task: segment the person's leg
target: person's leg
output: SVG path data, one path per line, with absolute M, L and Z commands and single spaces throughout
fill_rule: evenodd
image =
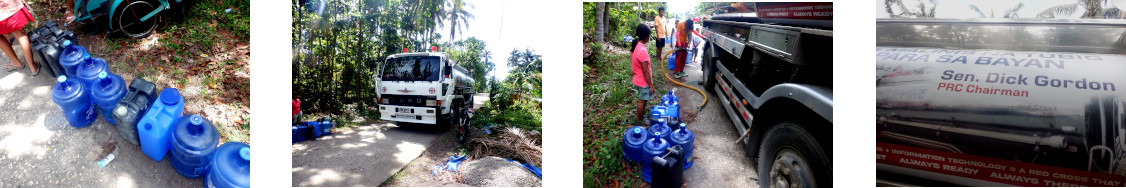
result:
M 641 125 L 645 125 L 646 124 L 645 117 L 646 112 L 645 108 L 647 101 L 645 100 L 638 100 L 637 107 L 636 119 Z
M 11 60 L 10 64 L 7 66 L 10 68 L 21 68 L 24 66 L 18 58 L 10 42 L 5 38 L 4 39 L 0 39 L 0 47 L 4 52 Z
M 30 46 L 30 42 L 28 36 L 20 29 L 17 30 L 12 32 L 12 34 L 19 42 L 24 53 L 24 57 L 27 61 L 27 65 L 32 69 L 33 75 L 39 73 L 38 65 L 34 61 L 34 57 Z
M 677 50 L 675 53 L 676 57 L 675 62 L 675 69 L 674 74 L 680 75 L 683 71 L 683 69 L 685 61 L 687 55 L 686 50 Z

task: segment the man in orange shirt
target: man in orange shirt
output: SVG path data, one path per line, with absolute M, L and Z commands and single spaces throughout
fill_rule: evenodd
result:
M 656 32 L 656 36 L 657 38 L 655 42 L 657 59 L 659 60 L 663 58 L 662 54 L 664 46 L 666 42 L 666 30 L 664 22 L 663 23 L 665 14 L 664 12 L 665 8 L 660 6 L 658 9 L 658 15 L 659 16 L 655 17 L 654 24 Z

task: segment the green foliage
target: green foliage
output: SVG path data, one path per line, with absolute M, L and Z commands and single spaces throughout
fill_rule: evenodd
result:
M 503 124 L 528 130 L 541 130 L 542 124 L 542 81 L 540 76 L 542 71 L 542 57 L 530 48 L 523 51 L 515 50 L 511 51 L 508 63 L 510 70 L 508 77 L 503 81 L 498 82 L 495 78 L 489 81 L 489 92 L 491 96 L 484 106 L 476 111 L 476 115 L 471 123 L 480 126 L 488 124 Z
M 451 10 L 452 3 L 444 1 L 351 0 L 309 0 L 303 4 L 297 0 L 293 0 L 292 46 L 294 55 L 292 57 L 293 95 L 300 96 L 303 101 L 303 108 L 315 111 L 342 112 L 345 104 L 375 104 L 378 71 L 384 59 L 407 48 L 411 51 L 422 51 L 432 45 L 439 46 L 451 53 L 451 58 L 470 69 L 475 78 L 482 79 L 491 67 L 476 59 L 485 46 L 484 42 L 471 38 L 464 41 L 443 44 L 438 42 L 442 37 L 437 29 L 445 24 L 452 11 L 461 16 L 453 21 L 463 22 L 473 17 L 463 10 Z M 468 26 L 461 22 L 461 27 Z
M 607 30 L 607 41 L 619 42 L 623 37 L 628 35 L 632 36 L 635 32 L 635 27 L 640 23 L 653 21 L 657 14 L 657 8 L 665 5 L 661 2 L 606 2 Z M 592 2 L 585 2 L 583 5 L 583 29 L 584 33 L 596 31 L 597 23 L 597 10 L 596 3 Z

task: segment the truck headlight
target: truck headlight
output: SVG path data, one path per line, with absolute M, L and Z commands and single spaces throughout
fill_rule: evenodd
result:
M 382 104 L 389 104 L 390 98 L 381 98 L 379 102 Z
M 426 106 L 437 106 L 437 100 L 426 100 Z

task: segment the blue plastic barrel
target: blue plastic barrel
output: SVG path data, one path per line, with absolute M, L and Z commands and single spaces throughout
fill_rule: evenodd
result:
M 98 75 L 102 72 L 111 73 L 108 68 L 107 64 L 103 59 L 99 58 L 90 58 L 85 61 L 79 64 L 76 71 L 77 78 L 92 87 L 93 82 L 98 79 Z
M 67 76 L 76 77 L 77 75 L 77 68 L 79 64 L 90 58 L 90 54 L 88 53 L 87 49 L 83 47 L 76 44 L 72 44 L 73 42 L 69 40 L 65 40 L 63 43 L 63 50 L 59 57 L 58 63 L 63 67 L 65 71 Z
M 292 142 L 294 143 L 302 141 L 307 140 L 308 126 L 307 126 L 303 124 L 298 124 L 293 126 L 292 127 Z
M 171 143 L 171 125 L 182 115 L 184 107 L 184 101 L 176 88 L 166 88 L 160 94 L 157 100 L 146 113 L 138 124 L 138 133 L 140 137 L 142 152 L 154 160 L 159 161 L 163 159 L 165 155 L 169 150 Z
M 94 104 L 91 103 L 88 88 L 82 83 L 73 79 L 69 79 L 65 75 L 57 77 L 57 82 L 52 90 L 52 100 L 61 108 L 63 116 L 65 117 L 71 126 L 78 128 L 84 127 L 88 125 L 96 119 L 97 112 Z
M 213 155 L 212 164 L 210 170 L 205 179 L 205 187 L 214 188 L 242 188 L 249 187 L 250 164 L 250 149 L 247 144 L 239 142 L 228 142 L 223 144 L 217 149 Z
M 107 72 L 101 72 L 91 86 L 92 86 L 92 94 L 94 103 L 99 107 L 104 118 L 111 124 L 117 124 L 112 115 L 113 108 L 114 108 L 121 98 L 125 97 L 126 91 L 126 85 L 123 78 L 117 75 L 111 74 Z
M 622 146 L 623 158 L 630 162 L 635 162 L 641 160 L 642 146 L 649 137 L 647 132 L 644 127 L 637 126 L 633 126 L 626 130 L 623 134 L 622 142 Z
M 652 167 L 651 162 L 653 157 L 660 156 L 664 154 L 666 148 L 670 147 L 670 143 L 661 137 L 661 133 L 655 133 L 656 135 L 645 142 L 643 146 L 642 161 L 641 159 L 643 173 L 642 175 L 645 182 L 650 183 Z
M 660 137 L 665 140 L 669 139 L 669 136 L 671 132 L 671 130 L 669 126 L 667 126 L 666 121 L 665 119 L 660 119 L 658 124 L 654 124 L 649 127 L 650 137 Z
M 182 175 L 189 178 L 201 177 L 207 173 L 212 154 L 218 145 L 219 133 L 210 121 L 198 115 L 193 115 L 187 116 L 183 116 L 179 118 L 173 127 L 172 132 L 172 146 L 171 163 L 175 170 Z
M 678 159 L 684 161 L 684 169 L 688 169 L 692 164 L 692 153 L 694 146 L 694 135 L 691 131 L 687 129 L 685 123 L 680 123 L 677 130 L 672 132 L 670 139 L 673 145 L 680 146 L 684 151 L 684 159 Z

